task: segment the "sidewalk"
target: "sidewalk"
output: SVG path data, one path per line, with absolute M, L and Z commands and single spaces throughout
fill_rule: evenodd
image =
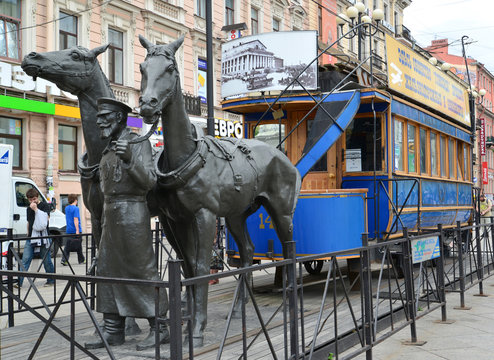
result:
M 417 340 L 426 342 L 423 346 L 409 345 L 403 345 L 403 342 L 411 340 L 410 327 L 407 327 L 375 347 L 373 353 L 373 360 L 390 360 L 394 359 L 407 360 L 416 360 L 463 359 L 490 360 L 494 358 L 494 275 L 484 281 L 484 294 L 491 295 L 486 297 L 474 296 L 478 291 L 478 284 L 465 293 L 465 306 L 472 308 L 468 310 L 458 310 L 453 308 L 460 305 L 460 293 L 447 293 L 447 319 L 455 322 L 449 325 L 435 322 L 441 319 L 441 310 L 439 309 L 417 320 Z M 365 359 L 365 353 L 356 358 L 360 360 Z

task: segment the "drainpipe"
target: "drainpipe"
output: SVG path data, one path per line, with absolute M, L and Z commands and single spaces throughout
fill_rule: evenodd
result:
M 55 123 L 53 114 L 47 117 L 46 132 L 46 176 L 47 198 L 51 202 L 54 195 L 53 184 L 53 175 L 54 141 Z M 54 23 L 50 21 L 54 16 L 54 1 L 47 1 L 47 16 L 48 24 L 46 25 L 47 37 L 47 47 L 46 51 L 51 51 L 55 50 L 54 45 Z M 54 99 L 52 95 L 47 94 L 47 102 L 53 103 Z

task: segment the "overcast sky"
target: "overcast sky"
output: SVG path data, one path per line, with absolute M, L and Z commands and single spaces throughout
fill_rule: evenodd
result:
M 403 24 L 410 29 L 412 35 L 420 46 L 425 47 L 431 44 L 431 40 L 448 38 L 449 42 L 449 53 L 462 56 L 461 37 L 466 34 L 469 38 L 466 43 L 473 42 L 466 46 L 466 54 L 483 64 L 494 76 L 494 0 L 412 0 L 411 5 L 405 9 Z

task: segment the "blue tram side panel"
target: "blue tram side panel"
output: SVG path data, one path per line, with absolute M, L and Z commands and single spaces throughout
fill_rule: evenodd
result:
M 365 192 L 358 193 L 351 192 L 317 193 L 305 194 L 300 195 L 294 217 L 294 227 L 293 238 L 296 243 L 296 250 L 297 256 L 311 255 L 361 247 L 361 234 L 366 230 Z M 248 230 L 255 246 L 254 259 L 283 259 L 282 248 L 270 218 L 262 206 L 257 212 L 249 217 L 247 221 Z M 228 236 L 227 248 L 234 251 L 238 256 L 238 249 L 232 237 Z

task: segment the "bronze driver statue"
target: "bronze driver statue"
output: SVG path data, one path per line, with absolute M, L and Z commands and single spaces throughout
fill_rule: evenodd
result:
M 109 144 L 103 152 L 100 164 L 101 189 L 104 196 L 102 231 L 96 275 L 107 277 L 154 280 L 159 280 L 153 247 L 149 212 L 146 202 L 146 195 L 156 182 L 156 176 L 153 165 L 151 144 L 147 141 L 134 141 L 138 136 L 127 129 L 127 116 L 131 109 L 126 105 L 112 98 L 99 98 L 98 103 L 97 123 L 102 139 L 109 139 Z M 159 314 L 155 314 L 155 288 L 133 285 L 125 285 L 109 283 L 97 283 L 97 292 L 96 311 L 103 313 L 104 322 L 103 335 L 110 345 L 122 345 L 125 340 L 125 317 L 147 318 L 150 325 L 149 335 L 137 345 L 137 351 L 155 346 L 155 332 L 159 331 L 159 340 L 162 344 L 168 341 L 169 335 L 166 325 L 161 325 L 157 330 L 155 324 L 155 315 L 165 316 L 168 305 L 165 288 L 160 294 L 160 305 Z M 104 346 L 102 339 L 98 337 L 84 345 L 89 349 L 100 348 Z

